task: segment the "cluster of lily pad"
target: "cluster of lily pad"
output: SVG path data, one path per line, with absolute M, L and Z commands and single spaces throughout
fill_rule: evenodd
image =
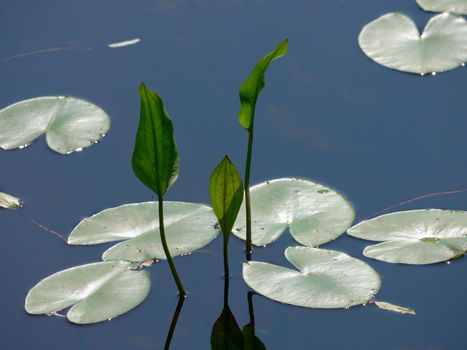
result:
M 353 237 L 384 242 L 365 248 L 364 256 L 392 263 L 429 264 L 457 258 L 465 254 L 467 247 L 467 212 L 434 209 L 392 213 L 361 222 L 351 228 L 355 217 L 354 208 L 346 198 L 328 186 L 305 179 L 289 178 L 275 179 L 250 187 L 249 182 L 255 105 L 259 94 L 264 87 L 264 75 L 270 63 L 287 53 L 287 41 L 282 41 L 272 53 L 261 59 L 240 89 L 241 105 L 239 122 L 249 133 L 249 141 L 245 176 L 243 183 L 235 167 L 226 156 L 211 175 L 210 188 L 213 209 L 203 204 L 180 202 L 163 202 L 163 196 L 179 175 L 178 152 L 173 135 L 172 123 L 159 96 L 142 84 L 140 91 L 141 115 L 132 162 L 135 175 L 158 196 L 157 202 L 127 204 L 105 210 L 81 221 L 68 236 L 68 245 L 86 245 L 121 241 L 101 254 L 103 261 L 71 268 L 46 277 L 28 292 L 25 305 L 26 311 L 32 314 L 51 314 L 70 307 L 66 317 L 73 323 L 91 323 L 110 319 L 128 311 L 143 301 L 150 291 L 150 280 L 143 268 L 156 259 L 167 259 L 181 295 L 184 291 L 171 256 L 187 255 L 208 244 L 222 231 L 224 238 L 224 258 L 225 276 L 228 280 L 228 241 L 231 233 L 246 241 L 246 261 L 243 266 L 243 279 L 253 290 L 278 302 L 313 308 L 346 308 L 371 302 L 382 308 L 404 313 L 414 313 L 413 310 L 374 300 L 381 286 L 381 279 L 377 272 L 368 264 L 345 253 L 317 248 L 346 232 Z M 106 133 L 110 124 L 108 117 L 101 109 L 85 101 L 72 98 L 48 97 L 20 102 L 0 111 L 0 147 L 8 149 L 26 145 L 45 132 L 50 148 L 64 154 L 90 146 Z M 251 244 L 262 246 L 275 242 L 287 229 L 300 246 L 287 247 L 285 257 L 296 269 L 252 260 Z M 21 204 L 16 198 L 0 193 L 0 206 L 13 208 Z M 368 26 L 362 31 L 361 42 L 375 34 L 374 27 Z M 39 114 L 33 121 L 28 117 L 31 107 Z M 442 20 L 452 21 L 452 15 L 443 14 Z M 401 21 L 397 14 L 388 19 Z M 383 29 L 377 37 L 385 39 Z M 428 67 L 425 60 L 421 67 Z
M 359 44 L 364 53 L 379 64 L 397 70 L 424 75 L 428 73 L 434 75 L 438 72 L 446 71 L 464 65 L 467 60 L 467 23 L 461 15 L 467 15 L 467 0 L 416 0 L 425 11 L 442 12 L 429 20 L 421 35 L 416 25 L 410 18 L 403 14 L 395 12 L 386 14 L 366 25 L 361 32 L 359 38 Z

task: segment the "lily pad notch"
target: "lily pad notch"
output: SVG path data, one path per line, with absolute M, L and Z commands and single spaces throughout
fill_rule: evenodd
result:
M 463 257 L 467 249 L 467 212 L 461 211 L 434 209 L 415 210 L 396 212 L 379 216 L 369 220 L 362 221 L 348 230 L 348 234 L 357 238 L 382 242 L 365 248 L 363 254 L 367 257 L 391 263 L 412 264 L 433 264 Z
M 92 146 L 105 136 L 110 127 L 110 119 L 106 112 L 99 107 L 87 101 L 73 97 L 61 96 L 46 96 L 21 101 L 6 107 L 0 111 L 0 148 L 8 150 L 27 147 L 37 138 L 43 134 L 46 134 L 46 142 L 51 149 L 61 154 L 68 154 L 81 151 L 85 148 Z

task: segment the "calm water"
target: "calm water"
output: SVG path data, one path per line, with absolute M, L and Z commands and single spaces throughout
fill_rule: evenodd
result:
M 420 10 L 414 1 L 399 0 L 241 1 L 226 0 L 52 1 L 0 0 L 0 108 L 26 98 L 47 95 L 71 95 L 87 99 L 104 108 L 112 118 L 111 132 L 101 143 L 78 154 L 63 157 L 50 151 L 41 139 L 22 151 L 0 151 L 0 189 L 25 199 L 25 208 L 16 212 L 0 210 L 1 256 L 1 349 L 162 349 L 177 301 L 176 289 L 165 261 L 149 268 L 153 285 L 150 295 L 140 307 L 110 322 L 87 326 L 75 326 L 58 317 L 28 317 L 23 308 L 25 294 L 37 281 L 61 269 L 98 260 L 106 246 L 72 247 L 31 223 L 31 218 L 67 236 L 80 219 L 109 207 L 152 199 L 150 192 L 132 175 L 130 160 L 139 113 L 138 86 L 143 81 L 162 95 L 174 122 L 181 158 L 181 175 L 166 199 L 210 203 L 206 184 L 213 168 L 226 152 L 242 168 L 247 134 L 237 125 L 238 89 L 256 61 L 285 37 L 289 37 L 289 55 L 273 64 L 267 76 L 267 86 L 258 103 L 252 183 L 284 176 L 301 176 L 329 184 L 348 196 L 356 208 L 358 221 L 383 208 L 421 194 L 465 188 L 467 176 L 466 99 L 467 68 L 431 76 L 422 77 L 395 72 L 371 62 L 360 50 L 356 40 L 362 26 L 386 12 L 401 11 L 411 16 L 422 28 L 430 15 Z M 417 309 L 415 318 L 381 311 L 372 306 L 332 311 L 303 309 L 279 304 L 258 296 L 254 297 L 257 334 L 269 349 L 430 350 L 453 350 L 465 347 L 466 278 L 467 257 L 450 263 L 422 267 L 393 265 L 366 259 L 381 275 L 384 283 L 377 298 Z M 172 344 L 172 349 L 209 349 L 211 328 L 223 307 L 221 239 L 217 238 L 211 245 L 189 257 L 177 258 L 175 263 L 190 294 L 182 310 Z M 230 306 L 241 327 L 248 322 L 247 287 L 242 280 L 243 240 L 231 239 L 231 265 Z M 467 209 L 466 193 L 417 201 L 403 209 L 432 207 Z M 273 245 L 255 251 L 255 259 L 288 265 L 282 251 L 293 242 L 287 233 Z M 324 247 L 341 250 L 359 258 L 367 243 L 344 236 Z M 137 37 L 142 38 L 139 45 L 118 49 L 107 49 L 106 44 Z M 61 50 L 6 59 L 11 56 L 54 48 Z

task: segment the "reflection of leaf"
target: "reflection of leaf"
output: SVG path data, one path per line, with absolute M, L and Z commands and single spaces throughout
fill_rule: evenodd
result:
M 373 302 L 378 306 L 378 308 L 382 309 L 399 313 L 406 314 L 415 315 L 416 313 L 413 309 L 396 305 L 386 302 L 378 301 Z
M 26 311 L 31 314 L 49 314 L 72 306 L 66 315 L 70 322 L 82 324 L 93 323 L 110 319 L 131 310 L 145 299 L 150 289 L 150 281 L 145 271 L 134 271 L 132 263 L 121 262 L 103 262 L 84 265 L 68 269 L 54 274 L 41 281 L 30 290 L 26 298 L 25 307 Z
M 94 244 L 128 239 L 104 252 L 104 260 L 126 260 L 140 262 L 155 258 L 166 259 L 160 239 L 158 214 L 156 201 L 123 205 L 118 207 L 107 209 L 88 218 L 83 219 L 74 229 L 68 239 L 68 244 Z M 211 208 L 201 204 L 178 202 L 165 202 L 164 219 L 168 245 L 173 255 L 180 255 L 192 252 L 206 245 L 215 238 L 219 231 L 216 227 L 216 219 Z
M 379 290 L 381 281 L 379 275 L 368 265 L 364 262 L 340 252 L 315 248 L 301 247 L 288 247 L 285 252 L 286 257 L 299 271 L 263 262 L 251 262 L 243 264 L 243 276 L 246 283 L 257 292 L 269 298 L 280 302 L 299 306 L 317 308 L 340 308 L 363 304 L 371 300 Z
M 53 97 L 40 97 L 19 102 L 0 110 L 0 148 L 7 149 L 24 148 L 41 135 L 45 133 L 47 142 L 50 148 L 61 154 L 68 154 L 90 146 L 100 140 L 108 130 L 110 126 L 110 120 L 108 116 L 102 109 L 91 103 L 83 100 L 71 97 L 55 96 Z
M 416 0 L 419 5 L 426 11 L 439 12 L 448 12 L 463 15 L 467 15 L 467 0 Z
M 265 85 L 264 76 L 268 67 L 272 61 L 285 55 L 288 48 L 288 41 L 287 39 L 280 42 L 273 52 L 270 53 L 258 61 L 249 77 L 244 81 L 240 88 L 240 93 L 241 107 L 238 118 L 242 127 L 248 130 L 253 125 L 254 113 L 257 99 L 260 93 L 263 89 Z
M 360 47 L 369 57 L 378 63 L 387 67 L 403 71 L 422 74 L 449 70 L 459 66 L 467 60 L 467 22 L 461 17 L 447 13 L 440 14 L 430 19 L 421 36 L 413 20 L 400 13 L 389 13 L 366 25 L 361 32 L 359 38 Z
M 211 350 L 244 350 L 244 342 L 242 332 L 239 327 L 236 320 L 229 307 L 226 305 L 222 311 L 221 315 L 216 321 L 213 327 L 211 337 Z
M 385 242 L 366 247 L 363 254 L 368 257 L 392 263 L 417 264 L 431 264 L 457 258 L 463 255 L 467 248 L 467 212 L 435 209 L 426 209 L 424 210 L 417 210 L 397 212 L 383 215 L 370 220 L 363 221 L 348 230 L 348 234 L 358 238 Z
M 179 163 L 178 150 L 175 142 L 172 122 L 164 107 L 162 100 L 156 93 L 148 88 L 142 83 L 139 92 L 141 103 L 140 120 L 136 137 L 135 146 L 132 159 L 133 170 L 136 176 L 149 188 L 160 196 L 164 195 L 170 186 L 176 181 L 179 171 Z
M 307 246 L 317 246 L 328 242 L 336 238 L 346 231 L 353 222 L 355 214 L 352 205 L 342 196 L 334 190 L 321 184 L 302 179 L 284 178 L 270 181 L 251 187 L 252 223 L 252 243 L 258 246 L 266 245 L 274 241 L 289 227 L 291 235 L 300 243 Z M 240 211 L 233 233 L 240 238 L 245 239 L 245 211 L 243 207 Z
M 266 350 L 265 346 L 261 341 L 255 334 L 255 330 L 253 325 L 251 323 L 244 326 L 242 332 L 244 338 L 245 346 L 245 350 Z
M 225 237 L 228 239 L 234 224 L 243 199 L 243 188 L 240 176 L 234 165 L 226 155 L 224 158 L 215 169 L 211 176 L 209 187 L 211 199 L 213 205 L 213 209 L 219 221 L 221 229 Z
M 16 209 L 22 206 L 22 200 L 18 198 L 2 192 L 0 192 L 0 208 L 12 209 Z

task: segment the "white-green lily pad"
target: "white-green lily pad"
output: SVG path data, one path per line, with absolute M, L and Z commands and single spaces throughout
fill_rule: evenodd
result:
M 1 192 L 0 193 L 0 208 L 12 209 L 16 209 L 22 206 L 22 200 L 18 198 L 8 194 Z
M 366 263 L 341 252 L 307 247 L 288 247 L 285 252 L 286 257 L 299 271 L 280 266 L 262 262 L 249 262 L 243 264 L 243 277 L 247 284 L 258 293 L 276 301 L 293 305 L 315 308 L 346 308 L 356 305 L 364 304 L 371 300 L 380 289 L 381 280 L 378 274 Z
M 150 281 L 146 272 L 139 270 L 134 270 L 136 265 L 126 262 L 116 261 L 95 263 L 74 267 L 54 274 L 44 279 L 31 289 L 26 297 L 25 306 L 26 311 L 31 314 L 50 314 L 64 309 L 71 306 L 67 314 L 68 320 L 74 323 L 82 324 L 93 323 L 108 320 L 131 310 L 143 301 L 149 293 L 150 287 Z
M 101 139 L 110 128 L 110 118 L 101 108 L 87 101 L 78 98 L 59 96 L 50 96 L 30 99 L 18 102 L 0 110 L 0 148 L 7 150 L 26 147 L 37 138 L 45 133 L 47 143 L 52 150 L 62 154 L 67 154 L 81 150 L 94 144 Z
M 284 178 L 268 181 L 250 188 L 252 212 L 252 243 L 257 246 L 262 246 L 275 241 L 288 228 L 296 241 L 307 246 L 317 246 L 335 239 L 343 233 L 352 225 L 355 215 L 354 209 L 348 200 L 330 187 L 304 179 Z M 245 208 L 243 203 L 232 232 L 238 237 L 245 240 L 246 234 L 246 227 Z
M 157 201 L 140 203 L 128 204 L 105 210 L 88 218 L 83 219 L 74 229 L 68 239 L 68 244 L 95 244 L 120 240 L 126 240 L 106 250 L 103 255 L 103 260 L 124 260 L 138 262 L 146 261 L 154 258 L 161 259 L 166 259 L 160 237 Z M 164 215 L 165 233 L 170 252 L 174 256 L 190 253 L 208 244 L 218 235 L 219 231 L 217 220 L 211 208 L 202 204 L 166 201 L 164 205 Z
M 370 220 L 363 221 L 348 230 L 348 234 L 358 238 L 375 241 L 384 241 L 381 243 L 366 247 L 363 254 L 368 257 L 392 263 L 415 264 L 429 264 L 441 262 L 461 257 L 467 249 L 467 212 L 435 209 L 424 209 L 398 212 L 382 215 Z
M 366 55 L 378 63 L 389 68 L 407 72 L 423 74 L 440 72 L 449 70 L 458 67 L 467 61 L 467 23 L 462 17 L 447 13 L 442 13 L 431 18 L 421 35 L 416 25 L 409 17 L 399 13 L 389 13 L 378 18 L 364 27 L 359 36 L 359 45 Z
M 416 0 L 419 5 L 426 11 L 437 12 L 448 12 L 463 15 L 467 15 L 467 0 Z

